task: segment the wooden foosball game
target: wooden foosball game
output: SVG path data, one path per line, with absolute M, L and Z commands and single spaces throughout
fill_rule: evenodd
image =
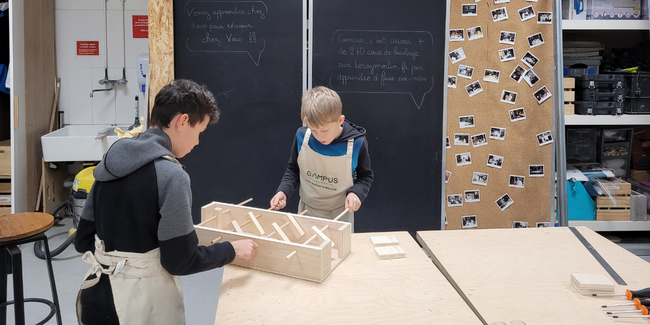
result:
M 245 261 L 236 259 L 232 264 L 322 283 L 327 277 L 351 252 L 351 227 L 350 223 L 262 209 L 224 203 L 213 202 L 201 207 L 201 223 L 195 226 L 200 245 L 208 246 L 220 241 L 233 241 L 243 239 L 252 239 L 259 245 L 257 253 L 251 260 Z

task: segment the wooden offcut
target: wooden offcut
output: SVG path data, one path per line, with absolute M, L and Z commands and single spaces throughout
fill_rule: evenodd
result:
M 217 241 L 233 241 L 243 239 L 253 239 L 259 246 L 256 254 L 251 260 L 245 261 L 236 258 L 232 264 L 321 283 L 351 253 L 351 228 L 350 223 L 262 209 L 216 202 L 201 207 L 201 224 L 194 226 L 201 245 L 210 245 Z

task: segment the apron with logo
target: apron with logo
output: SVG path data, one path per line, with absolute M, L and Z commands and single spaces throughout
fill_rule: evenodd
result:
M 297 160 L 300 171 L 300 193 L 299 211 L 308 210 L 306 215 L 329 219 L 333 219 L 345 210 L 346 193 L 354 184 L 352 176 L 352 158 L 354 139 L 349 139 L 347 145 L 347 151 L 344 156 L 332 157 L 323 155 L 312 150 L 308 145 L 311 134 L 311 130 L 307 128 Z M 338 220 L 351 223 L 354 230 L 354 212 L 349 212 Z
M 81 291 L 98 283 L 102 274 L 108 274 L 115 308 L 120 324 L 185 324 L 185 316 L 181 282 L 180 277 L 170 275 L 160 263 L 160 249 L 156 248 L 146 253 L 133 253 L 116 251 L 105 252 L 104 242 L 95 235 L 95 253 L 87 252 L 83 255 L 83 260 L 91 266 L 84 279 L 88 279 L 88 275 L 95 274 L 96 278 L 84 281 L 77 297 L 77 313 L 78 319 L 81 325 L 81 305 L 80 301 Z M 108 266 L 107 270 L 101 265 Z

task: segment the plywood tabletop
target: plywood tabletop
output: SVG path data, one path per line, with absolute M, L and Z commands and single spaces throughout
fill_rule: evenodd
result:
M 604 274 L 615 283 L 605 270 L 567 227 L 557 228 L 502 229 L 479 230 L 429 231 L 418 232 L 418 239 L 434 260 L 442 264 L 446 270 L 488 323 L 499 321 L 521 320 L 529 324 L 648 324 L 648 319 L 614 319 L 606 315 L 601 305 L 630 302 L 623 297 L 600 297 L 582 296 L 570 285 L 571 273 Z M 585 227 L 577 227 L 579 231 L 626 282 L 628 286 L 616 285 L 616 292 L 621 293 L 628 289 L 636 290 L 650 286 L 650 264 Z
M 215 325 L 247 323 L 268 324 L 475 324 L 481 323 L 415 241 L 407 232 L 389 233 L 365 233 L 352 235 L 352 252 L 324 282 L 320 284 L 236 266 L 225 266 Z M 389 260 L 379 260 L 374 254 L 368 237 L 378 235 L 394 235 L 399 241 L 399 245 L 407 253 L 405 258 Z

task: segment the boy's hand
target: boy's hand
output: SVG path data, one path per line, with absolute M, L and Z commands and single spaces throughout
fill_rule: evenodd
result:
M 345 202 L 345 208 L 351 210 L 349 211 L 354 212 L 356 211 L 360 208 L 361 204 L 361 202 L 358 196 L 354 193 L 350 192 L 347 196 Z
M 280 191 L 276 193 L 276 195 L 271 199 L 270 203 L 272 211 L 273 210 L 279 210 L 285 207 L 286 205 L 286 201 L 287 199 L 285 193 L 281 191 Z
M 239 240 L 231 242 L 236 254 L 236 258 L 243 260 L 249 260 L 257 253 L 258 244 L 254 241 L 250 239 L 245 239 L 243 240 Z

